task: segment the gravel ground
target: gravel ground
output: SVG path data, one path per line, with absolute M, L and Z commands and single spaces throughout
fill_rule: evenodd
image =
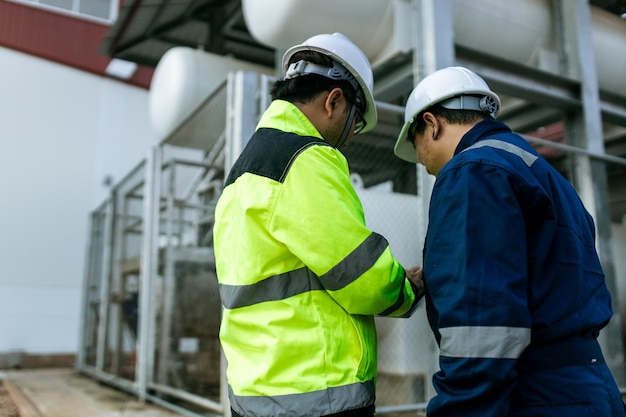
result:
M 0 382 L 0 417 L 20 417 L 18 412 L 11 398 L 5 388 L 1 379 Z

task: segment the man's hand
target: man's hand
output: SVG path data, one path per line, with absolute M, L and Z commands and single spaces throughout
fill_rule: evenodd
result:
M 419 290 L 419 294 L 417 294 L 418 298 L 424 294 L 424 284 L 422 274 L 422 268 L 418 266 L 414 266 L 405 270 L 406 276 L 416 285 Z

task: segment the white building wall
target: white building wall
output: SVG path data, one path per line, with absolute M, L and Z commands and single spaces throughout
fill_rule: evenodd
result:
M 114 183 L 118 181 L 146 156 L 151 146 L 156 142 L 150 126 L 148 112 L 148 92 L 143 89 L 0 47 L 0 189 L 2 193 L 0 200 L 0 353 L 19 351 L 30 353 L 73 353 L 78 351 L 79 318 L 88 229 L 89 213 L 108 196 L 108 187 L 102 182 L 108 175 Z

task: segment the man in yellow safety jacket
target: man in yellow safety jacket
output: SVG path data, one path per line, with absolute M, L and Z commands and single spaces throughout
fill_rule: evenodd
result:
M 409 317 L 415 309 L 422 292 L 419 267 L 406 270 L 394 257 L 385 238 L 366 227 L 362 205 L 351 183 L 347 160 L 340 151 L 355 134 L 367 132 L 376 126 L 377 116 L 372 92 L 373 76 L 369 62 L 361 50 L 341 33 L 317 35 L 288 50 L 283 57 L 284 78 L 275 83 L 271 92 L 273 101 L 263 115 L 255 132 L 229 174 L 215 212 L 214 241 L 217 272 L 223 309 L 220 338 L 228 363 L 227 374 L 231 412 L 235 417 L 304 416 L 372 416 L 374 412 L 377 350 L 374 316 Z

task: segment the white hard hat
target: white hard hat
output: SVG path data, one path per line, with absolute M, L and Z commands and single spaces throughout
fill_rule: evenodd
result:
M 417 163 L 416 154 L 412 144 L 406 141 L 409 128 L 422 111 L 438 103 L 442 106 L 449 109 L 475 110 L 480 111 L 495 117 L 500 107 L 500 99 L 489 87 L 481 77 L 466 68 L 457 66 L 441 69 L 430 74 L 420 81 L 412 91 L 406 103 L 405 111 L 404 124 L 398 137 L 394 149 L 395 155 L 402 159 L 410 162 Z
M 377 116 L 376 107 L 373 96 L 373 75 L 370 63 L 364 53 L 344 35 L 340 33 L 335 33 L 331 34 L 322 34 L 316 35 L 308 39 L 301 44 L 294 46 L 287 50 L 283 56 L 282 63 L 284 74 L 288 73 L 290 59 L 297 52 L 309 50 L 319 52 L 328 56 L 346 68 L 356 80 L 358 84 L 361 88 L 365 97 L 365 111 L 362 116 L 366 124 L 359 133 L 363 133 L 371 130 L 377 125 Z M 302 71 L 297 73 L 297 75 L 303 75 L 313 73 L 323 75 L 319 70 L 311 69 L 318 66 L 312 65 Z M 328 76 L 334 79 L 329 72 Z M 344 79 L 340 77 L 338 79 Z

